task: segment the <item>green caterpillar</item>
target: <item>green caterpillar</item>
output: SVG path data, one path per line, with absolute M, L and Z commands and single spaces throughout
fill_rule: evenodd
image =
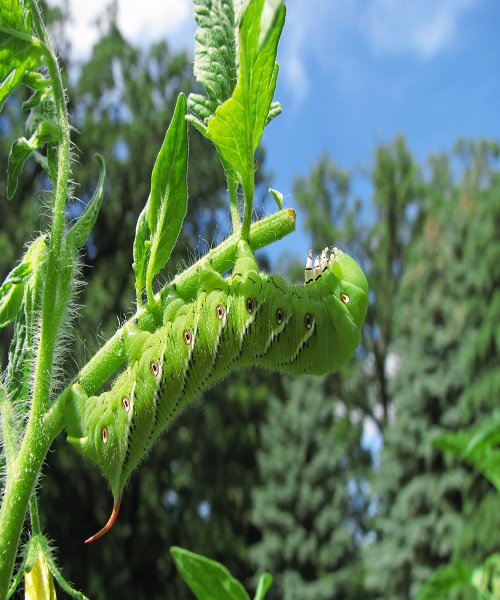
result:
M 308 256 L 305 272 L 306 285 L 288 285 L 282 277 L 260 273 L 254 256 L 248 244 L 242 241 L 238 245 L 237 258 L 232 276 L 224 278 L 206 262 L 199 270 L 199 285 L 196 297 L 189 300 L 176 297 L 167 305 L 162 326 L 153 334 L 129 325 L 124 336 L 128 367 L 117 379 L 109 391 L 89 398 L 77 383 L 66 397 L 65 420 L 69 442 L 80 452 L 98 465 L 109 482 L 114 498 L 114 508 L 108 523 L 86 542 L 96 540 L 111 527 L 118 513 L 122 491 L 130 475 L 156 439 L 191 400 L 235 369 L 256 365 L 292 374 L 324 374 L 337 370 L 352 357 L 361 339 L 361 331 L 368 305 L 368 286 L 364 273 L 354 260 L 336 248 L 324 250 L 313 266 L 311 251 Z

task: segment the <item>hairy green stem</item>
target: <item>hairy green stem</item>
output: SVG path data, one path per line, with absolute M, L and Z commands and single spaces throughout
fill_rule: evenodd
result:
M 0 599 L 4 600 L 8 590 L 27 507 L 34 486 L 51 443 L 62 427 L 62 420 L 58 423 L 54 418 L 50 429 L 45 422 L 30 420 L 27 427 L 25 437 L 14 466 L 13 471 L 7 481 L 0 514 Z
M 11 471 L 19 448 L 19 441 L 14 409 L 6 390 L 0 380 L 0 421 L 1 421 L 6 471 L 7 477 Z
M 251 170 L 252 176 L 247 179 L 244 177 L 243 186 L 243 190 L 245 202 L 244 203 L 244 212 L 241 230 L 241 237 L 247 240 L 249 239 L 253 208 L 254 185 L 253 166 L 253 151 L 249 160 L 251 163 Z
M 64 272 L 61 250 L 62 240 L 64 234 L 66 201 L 68 194 L 68 188 L 70 164 L 70 130 L 63 86 L 56 56 L 47 37 L 37 4 L 32 0 L 31 5 L 31 12 L 37 32 L 47 47 L 46 63 L 52 85 L 57 120 L 61 134 L 57 155 L 57 171 L 53 198 L 51 230 L 47 260 L 47 275 L 43 283 L 43 289 L 41 313 L 41 327 L 39 349 L 36 358 L 31 415 L 42 414 L 49 404 L 52 368 L 55 346 L 61 322 L 66 312 L 67 306 L 61 299 L 61 289 L 64 279 L 68 279 L 68 274 Z
M 0 33 L 3 33 L 7 35 L 24 41 L 36 48 L 38 48 L 42 51 L 47 49 L 43 43 L 36 37 L 21 31 L 15 30 L 11 28 L 0 25 Z
M 41 528 L 39 516 L 38 506 L 36 492 L 37 491 L 33 490 L 29 502 L 30 517 L 31 521 L 32 535 L 41 534 Z
M 216 271 L 222 274 L 233 267 L 235 262 L 237 244 L 243 237 L 241 233 L 236 232 L 211 251 L 199 261 L 174 278 L 170 284 L 164 288 L 167 292 L 174 284 L 182 297 L 194 297 L 198 288 L 198 269 L 202 261 L 209 260 Z M 291 209 L 284 209 L 251 225 L 249 236 L 250 247 L 254 251 L 264 247 L 286 236 L 295 229 L 295 212 Z
M 45 48 L 45 60 L 52 86 L 57 120 L 61 137 L 58 144 L 56 178 L 54 185 L 51 232 L 47 260 L 46 278 L 43 282 L 39 345 L 34 366 L 33 393 L 28 423 L 21 447 L 6 482 L 5 492 L 0 515 L 0 599 L 5 598 L 13 568 L 20 536 L 30 497 L 47 451 L 60 428 L 50 429 L 44 422 L 44 414 L 49 405 L 54 353 L 60 326 L 65 314 L 70 295 L 62 293 L 62 287 L 72 279 L 63 267 L 64 263 L 61 256 L 61 250 L 65 224 L 65 209 L 68 190 L 70 163 L 70 130 L 63 86 L 56 56 L 48 39 L 36 1 L 30 0 L 30 9 L 35 29 Z

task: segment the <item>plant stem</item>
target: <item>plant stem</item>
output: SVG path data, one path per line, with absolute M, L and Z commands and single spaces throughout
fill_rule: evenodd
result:
M 15 423 L 15 413 L 10 399 L 2 383 L 0 381 L 0 418 L 2 430 L 6 473 L 8 477 L 13 466 L 19 447 L 19 443 L 18 432 Z
M 253 159 L 254 155 L 252 151 L 249 155 L 249 159 L 248 172 L 253 174 L 247 178 L 243 178 L 244 208 L 243 220 L 241 230 L 241 238 L 249 241 L 251 223 L 253 208 L 254 184 L 253 166 Z
M 33 490 L 29 501 L 30 515 L 31 521 L 32 535 L 41 534 L 41 528 L 37 500 L 36 492 L 37 491 Z
M 64 317 L 70 296 L 61 292 L 64 285 L 71 285 L 72 273 L 67 271 L 72 269 L 73 265 L 64 265 L 61 255 L 61 250 L 65 224 L 65 210 L 68 188 L 70 161 L 70 131 L 63 86 L 56 56 L 48 39 L 36 1 L 30 0 L 30 10 L 36 32 L 46 49 L 45 60 L 52 86 L 56 115 L 61 137 L 58 144 L 56 178 L 54 185 L 51 232 L 47 260 L 46 276 L 43 282 L 39 345 L 34 365 L 33 391 L 28 423 L 21 447 L 7 479 L 0 515 L 0 600 L 6 596 L 29 500 L 47 452 L 60 427 L 48 427 L 43 417 L 50 400 L 54 352 L 61 322 Z
M 62 428 L 62 412 L 59 420 L 53 418 L 51 423 L 31 420 L 28 423 L 23 443 L 11 473 L 7 480 L 0 515 L 0 599 L 4 600 L 8 590 L 16 556 L 19 540 L 26 514 L 26 510 L 30 496 L 48 450 L 53 440 Z
M 53 200 L 51 230 L 47 260 L 47 273 L 43 286 L 39 350 L 36 357 L 31 416 L 41 415 L 48 406 L 50 397 L 52 366 L 55 346 L 61 322 L 66 312 L 67 304 L 61 301 L 61 288 L 63 279 L 68 279 L 68 274 L 62 272 L 61 247 L 65 224 L 65 212 L 68 189 L 70 162 L 70 130 L 63 86 L 56 56 L 47 37 L 37 3 L 31 0 L 31 12 L 38 35 L 44 42 L 48 50 L 46 63 L 52 85 L 57 120 L 61 134 L 57 154 L 57 170 Z
M 230 203 L 230 212 L 231 216 L 232 228 L 233 233 L 239 232 L 241 224 L 240 217 L 238 208 L 237 193 L 238 181 L 230 175 L 230 171 L 226 171 L 227 175 L 228 191 Z

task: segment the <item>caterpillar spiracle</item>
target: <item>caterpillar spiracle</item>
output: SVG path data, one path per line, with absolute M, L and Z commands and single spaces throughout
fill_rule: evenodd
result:
M 189 402 L 232 371 L 255 365 L 291 374 L 325 374 L 337 370 L 352 357 L 361 339 L 361 330 L 368 307 L 368 286 L 364 273 L 354 260 L 337 248 L 325 249 L 313 264 L 312 253 L 308 255 L 305 272 L 305 285 L 289 285 L 282 277 L 259 272 L 254 255 L 246 242 L 240 241 L 232 275 L 224 278 L 206 261 L 199 271 L 199 283 L 196 296 L 189 300 L 176 297 L 167 305 L 162 326 L 152 333 L 129 326 L 124 336 L 128 367 L 117 379 L 110 390 L 88 398 L 80 384 L 73 385 L 65 400 L 65 424 L 69 442 L 80 452 L 99 466 L 110 485 L 114 499 L 113 511 L 107 524 L 86 542 L 93 541 L 109 530 L 117 516 L 123 489 L 130 475 L 158 437 Z

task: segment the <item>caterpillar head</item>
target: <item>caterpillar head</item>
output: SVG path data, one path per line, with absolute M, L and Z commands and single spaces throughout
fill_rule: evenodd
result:
M 369 290 L 367 281 L 364 273 L 355 260 L 337 248 L 332 249 L 330 270 L 338 279 L 338 283 L 337 290 L 340 300 L 346 308 L 357 327 L 361 329 L 365 319 L 367 311 L 369 299 Z
M 331 338 L 327 332 L 332 325 L 335 336 L 335 342 L 328 351 L 317 354 L 313 365 L 309 367 L 307 372 L 321 374 L 334 371 L 343 366 L 353 355 L 361 340 L 361 330 L 365 319 L 368 306 L 368 285 L 365 275 L 357 263 L 348 255 L 334 247 L 325 249 L 314 261 L 310 251 L 307 259 L 305 273 L 306 289 L 316 289 L 316 293 L 323 299 L 323 308 L 328 315 L 327 321 L 330 325 L 323 321 L 317 323 L 319 349 L 325 346 Z M 313 317 L 318 318 L 322 311 L 317 310 Z

